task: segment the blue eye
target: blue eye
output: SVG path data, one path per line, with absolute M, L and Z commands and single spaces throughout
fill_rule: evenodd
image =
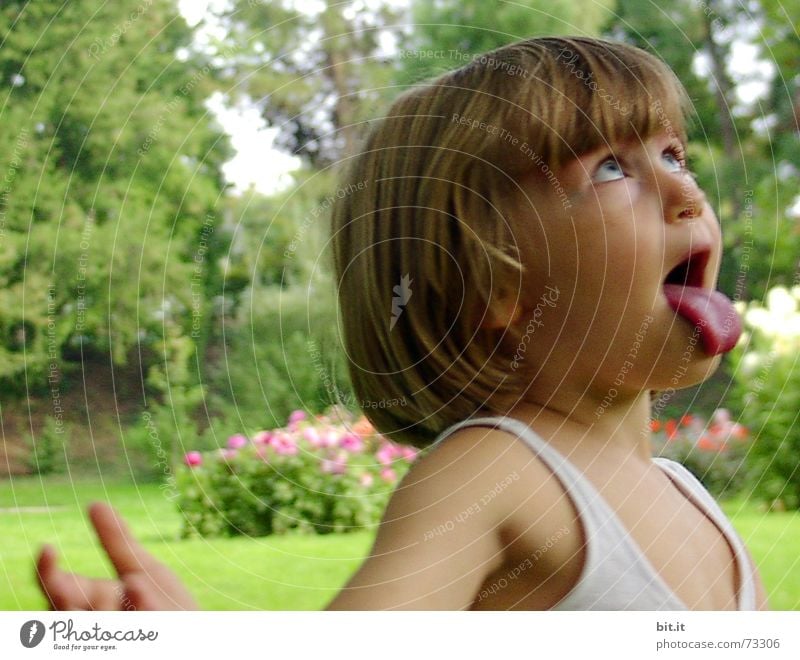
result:
M 685 164 L 682 158 L 672 150 L 667 150 L 662 155 L 666 163 L 667 161 L 671 167 L 671 171 L 675 172 L 679 172 L 685 170 Z
M 613 158 L 608 158 L 600 164 L 592 177 L 593 181 L 601 183 L 623 179 L 626 175 L 618 161 Z

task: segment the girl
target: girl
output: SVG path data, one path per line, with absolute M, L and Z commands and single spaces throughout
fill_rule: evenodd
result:
M 651 392 L 692 385 L 708 377 L 737 340 L 741 326 L 729 300 L 714 290 L 720 262 L 720 234 L 716 218 L 686 167 L 684 117 L 689 104 L 679 83 L 663 62 L 631 46 L 584 38 L 541 38 L 506 46 L 404 94 L 372 129 L 362 151 L 347 163 L 347 189 L 334 208 L 331 243 L 351 378 L 360 400 L 408 399 L 407 405 L 364 410 L 379 431 L 428 449 L 409 472 L 389 504 L 369 558 L 330 605 L 329 609 L 756 609 L 767 605 L 756 569 L 730 523 L 698 481 L 676 462 L 651 457 L 649 430 Z M 59 571 L 53 550 L 45 547 L 37 563 L 41 584 L 53 608 L 190 608 L 195 602 L 172 574 L 137 544 L 110 508 L 94 504 L 89 515 L 119 576 L 118 582 L 91 580 Z

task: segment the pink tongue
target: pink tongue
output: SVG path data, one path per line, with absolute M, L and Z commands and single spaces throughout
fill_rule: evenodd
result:
M 729 351 L 735 346 L 741 333 L 741 321 L 731 301 L 721 292 L 703 288 L 673 284 L 664 284 L 663 290 L 669 304 L 675 312 L 697 327 L 705 353 L 715 355 Z

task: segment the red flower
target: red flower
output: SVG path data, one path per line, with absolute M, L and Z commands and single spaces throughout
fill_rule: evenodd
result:
M 661 430 L 661 423 L 659 420 L 655 419 L 651 419 L 649 423 L 650 428 L 651 432 L 655 433 Z
M 703 434 L 697 442 L 697 448 L 703 451 L 727 451 L 728 447 L 725 443 L 721 441 Z
M 681 417 L 680 421 L 680 425 L 686 427 L 690 426 L 694 420 L 693 416 L 689 414 L 686 414 Z
M 740 439 L 744 439 L 748 437 L 749 433 L 747 428 L 742 425 L 737 423 L 738 424 L 734 424 L 732 434 L 735 438 Z
M 665 432 L 668 440 L 674 440 L 677 436 L 677 430 L 678 426 L 675 420 L 668 420 L 665 424 Z

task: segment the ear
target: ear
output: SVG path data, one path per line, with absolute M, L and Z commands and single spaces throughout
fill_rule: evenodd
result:
M 485 318 L 481 324 L 481 329 L 505 329 L 518 321 L 521 315 L 521 308 L 513 301 L 505 299 L 501 299 L 488 307 Z

